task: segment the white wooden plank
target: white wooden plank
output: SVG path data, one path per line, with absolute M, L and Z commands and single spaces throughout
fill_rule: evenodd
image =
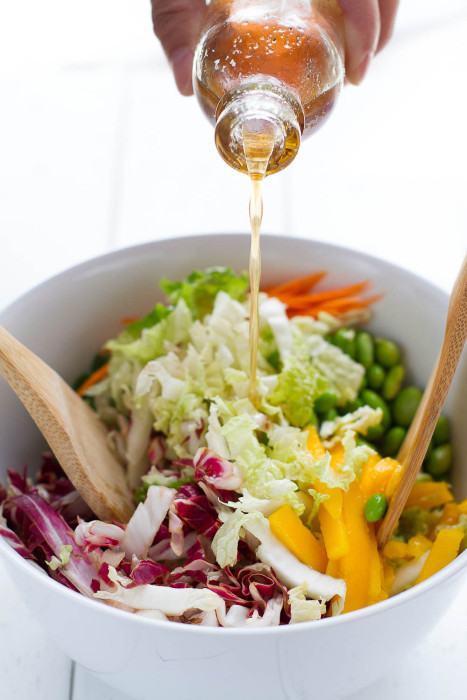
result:
M 71 662 L 67 655 L 56 646 L 32 615 L 26 605 L 19 597 L 0 560 L 0 696 L 6 700 L 12 699 L 19 700 L 64 700 L 70 698 Z
M 111 687 L 95 676 L 91 672 L 76 664 L 74 672 L 72 694 L 70 700 L 135 700 L 137 693 L 133 698 Z M 135 679 L 135 687 L 137 687 L 137 679 Z

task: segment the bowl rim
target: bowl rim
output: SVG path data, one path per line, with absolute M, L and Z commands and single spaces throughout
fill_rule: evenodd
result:
M 437 586 L 467 570 L 467 550 L 458 555 L 455 560 L 431 577 L 411 588 L 385 600 L 345 614 L 313 621 L 303 622 L 298 625 L 283 625 L 267 627 L 227 628 L 193 625 L 149 618 L 113 607 L 71 589 L 48 576 L 46 572 L 32 565 L 10 546 L 4 537 L 0 536 L 0 555 L 13 566 L 45 586 L 50 586 L 50 593 L 62 595 L 78 605 L 84 605 L 92 611 L 101 610 L 102 614 L 109 615 L 136 624 L 148 625 L 161 630 L 184 631 L 189 634 L 218 635 L 220 630 L 222 635 L 236 636 L 240 635 L 271 636 L 316 630 L 351 624 L 355 621 L 377 616 L 392 608 L 407 605 L 412 600 L 424 595 Z M 13 315 L 17 306 L 26 302 L 29 298 L 61 284 L 63 280 L 69 281 L 94 272 L 104 265 L 117 264 L 132 257 L 139 258 L 159 245 L 186 243 L 195 239 L 227 238 L 246 240 L 251 236 L 248 232 L 189 234 L 175 237 L 159 238 L 152 241 L 124 247 L 95 256 L 63 270 L 39 283 L 0 309 L 0 322 Z M 386 270 L 403 274 L 406 279 L 428 286 L 439 298 L 440 302 L 448 306 L 449 295 L 434 283 L 401 266 L 373 255 L 349 247 L 302 237 L 272 233 L 261 233 L 262 241 L 280 240 L 311 245 L 330 251 L 339 251 L 355 256 Z

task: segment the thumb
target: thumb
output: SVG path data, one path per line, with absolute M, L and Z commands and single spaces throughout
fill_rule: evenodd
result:
M 152 0 L 152 15 L 155 34 L 159 39 L 172 67 L 176 83 L 179 90 L 183 95 L 193 95 L 192 80 L 192 69 L 194 49 L 198 39 L 202 21 L 206 8 L 205 0 Z

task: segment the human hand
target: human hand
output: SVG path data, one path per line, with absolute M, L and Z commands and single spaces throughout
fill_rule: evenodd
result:
M 337 0 L 344 15 L 346 79 L 355 85 L 361 82 L 375 54 L 385 46 L 392 33 L 398 4 L 398 0 Z M 206 5 L 205 0 L 152 0 L 152 14 L 155 33 L 160 40 L 171 65 L 179 91 L 184 95 L 193 95 L 192 68 L 194 49 L 199 38 Z

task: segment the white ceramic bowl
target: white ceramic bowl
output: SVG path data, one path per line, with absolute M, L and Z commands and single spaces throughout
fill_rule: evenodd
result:
M 390 669 L 434 626 L 461 585 L 467 562 L 467 551 L 439 573 L 413 589 L 374 606 L 336 618 L 276 628 L 246 630 L 196 627 L 150 620 L 117 610 L 73 592 L 31 567 L 2 540 L 0 550 L 15 585 L 50 635 L 71 657 L 110 684 L 139 699 L 163 697 L 167 700 L 266 698 L 270 700 L 338 700 L 370 683 Z M 146 313 L 160 296 L 157 280 L 163 275 L 177 280 L 196 268 L 227 264 L 239 270 L 248 268 L 249 237 L 245 235 L 214 235 L 165 240 L 112 253 L 73 268 L 38 286 L 0 314 L 0 323 L 51 365 L 69 381 L 87 367 L 97 348 L 120 329 L 120 319 Z M 388 263 L 347 249 L 283 236 L 263 236 L 263 283 L 279 282 L 318 269 L 330 270 L 329 283 L 336 285 L 372 278 L 375 290 L 388 292 L 376 308 L 372 329 L 395 339 L 406 349 L 411 382 L 424 385 L 442 340 L 448 297 L 426 281 Z M 32 421 L 2 379 L 0 386 L 0 481 L 5 482 L 6 469 L 38 464 L 38 457 L 44 445 Z M 467 414 L 467 359 L 464 354 L 445 410 L 451 419 L 456 455 L 454 487 L 458 499 L 467 495 L 467 439 L 464 421 Z

